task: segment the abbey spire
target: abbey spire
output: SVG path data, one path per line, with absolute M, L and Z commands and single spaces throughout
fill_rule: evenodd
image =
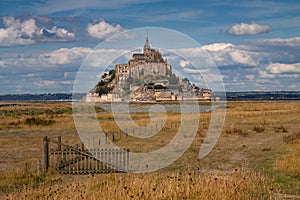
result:
M 148 30 L 146 30 L 146 40 L 144 46 L 144 52 L 145 50 L 146 49 L 151 49 L 149 42 L 148 35 Z

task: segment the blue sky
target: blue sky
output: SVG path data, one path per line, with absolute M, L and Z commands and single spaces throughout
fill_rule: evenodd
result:
M 223 78 L 227 91 L 272 90 L 299 90 L 300 70 L 300 1 L 251 1 L 215 0 L 209 1 L 193 0 L 189 1 L 175 0 L 81 0 L 64 1 L 58 0 L 0 0 L 0 94 L 9 93 L 26 93 L 71 92 L 76 74 L 83 60 L 92 50 L 99 43 L 113 34 L 139 27 L 160 27 L 172 29 L 186 34 L 198 42 L 214 60 Z

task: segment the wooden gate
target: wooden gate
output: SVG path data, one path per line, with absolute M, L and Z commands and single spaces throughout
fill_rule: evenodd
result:
M 79 145 L 72 146 L 61 143 L 61 137 L 59 136 L 57 140 L 51 140 L 50 138 L 44 137 L 43 142 L 43 158 L 45 169 L 53 168 L 64 174 L 94 174 L 101 173 L 120 172 L 124 172 L 128 171 L 129 161 L 129 150 L 121 149 L 86 149 L 83 144 Z M 55 144 L 56 148 L 50 148 L 50 143 Z

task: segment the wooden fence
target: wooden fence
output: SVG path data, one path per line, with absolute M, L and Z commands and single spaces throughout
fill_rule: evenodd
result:
M 61 143 L 61 137 L 59 136 L 56 141 L 46 137 L 43 138 L 43 165 L 45 170 L 48 170 L 49 168 L 53 168 L 57 170 L 61 173 L 68 174 L 94 174 L 101 173 L 120 172 L 124 172 L 128 171 L 129 161 L 129 150 L 123 149 L 86 149 L 83 144 L 79 145 L 72 146 Z M 54 144 L 57 147 L 51 148 Z

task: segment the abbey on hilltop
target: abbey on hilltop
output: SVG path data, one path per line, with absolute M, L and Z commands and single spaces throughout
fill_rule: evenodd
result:
M 172 66 L 164 59 L 159 51 L 151 48 L 149 43 L 148 32 L 147 33 L 145 42 L 142 53 L 134 53 L 129 61 L 125 64 L 116 64 L 115 69 L 103 74 L 101 79 L 98 83 L 85 97 L 85 101 L 90 102 L 109 102 L 116 101 L 114 102 L 129 101 L 167 101 L 190 100 L 199 100 L 210 101 L 212 94 L 211 90 L 198 87 L 191 83 L 187 78 L 181 79 L 172 72 Z
M 161 53 L 151 48 L 148 37 L 148 32 L 146 36 L 146 41 L 143 49 L 143 53 L 137 53 L 133 54 L 131 59 L 129 60 L 127 64 L 116 64 L 116 72 L 117 82 L 120 84 L 124 84 L 128 79 L 139 80 L 144 80 L 149 82 L 152 81 L 157 80 L 161 75 L 164 79 L 172 75 L 172 68 L 170 64 L 168 64 L 166 59 L 163 59 Z

